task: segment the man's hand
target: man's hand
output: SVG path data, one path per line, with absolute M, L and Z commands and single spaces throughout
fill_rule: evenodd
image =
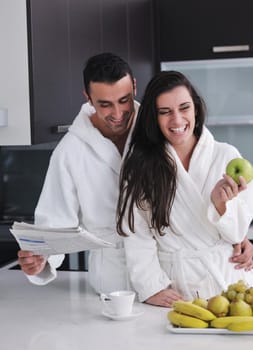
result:
M 236 269 L 243 269 L 246 271 L 252 270 L 253 266 L 253 246 L 251 242 L 246 238 L 239 244 L 235 244 L 234 247 L 233 255 L 229 260 L 230 262 L 235 263 L 236 263 L 235 268 Z
M 28 275 L 36 275 L 43 271 L 47 261 L 44 256 L 39 255 L 35 255 L 30 251 L 19 250 L 18 253 L 18 261 L 22 271 Z
M 145 303 L 157 306 L 170 307 L 172 307 L 173 303 L 178 300 L 183 300 L 183 297 L 178 293 L 174 290 L 169 288 L 167 289 L 161 290 L 161 291 L 155 294 L 146 300 L 145 299 Z

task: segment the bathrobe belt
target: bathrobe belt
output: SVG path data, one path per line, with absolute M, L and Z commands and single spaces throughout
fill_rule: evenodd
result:
M 187 293 L 190 298 L 192 294 L 186 282 L 187 280 L 183 266 L 183 261 L 184 262 L 188 259 L 193 259 L 195 258 L 201 261 L 206 270 L 212 277 L 221 288 L 222 289 L 226 289 L 226 285 L 223 277 L 220 270 L 210 262 L 210 255 L 217 253 L 224 254 L 224 251 L 228 250 L 228 248 L 231 253 L 231 245 L 223 241 L 218 241 L 215 245 L 205 248 L 199 249 L 195 249 L 183 248 L 179 250 L 172 253 L 166 252 L 158 252 L 159 259 L 162 263 L 172 265 L 172 268 L 176 269 L 177 280 L 179 280 L 183 285 L 185 291 L 189 291 Z M 173 280 L 172 282 L 172 288 L 173 286 Z

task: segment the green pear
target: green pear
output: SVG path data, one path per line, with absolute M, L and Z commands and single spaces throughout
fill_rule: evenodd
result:
M 231 316 L 252 316 L 252 309 L 250 305 L 244 301 L 240 299 L 240 300 L 233 301 L 230 303 L 229 314 Z
M 199 298 L 195 298 L 192 302 L 194 304 L 204 308 L 207 309 L 207 307 L 208 301 L 206 299 L 198 297 Z
M 208 301 L 207 309 L 213 313 L 218 317 L 223 317 L 227 315 L 229 311 L 229 307 L 230 303 L 228 299 L 225 297 L 221 295 L 216 295 L 216 296 L 209 298 Z
M 253 294 L 247 293 L 245 293 L 245 302 L 246 302 L 251 305 L 253 305 Z

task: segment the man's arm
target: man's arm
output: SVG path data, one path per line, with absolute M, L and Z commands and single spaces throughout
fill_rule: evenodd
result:
M 34 253 L 30 251 L 18 250 L 18 261 L 21 268 L 29 280 L 31 282 L 38 285 L 43 285 L 47 284 L 56 278 L 57 274 L 56 269 L 61 265 L 63 261 L 65 256 L 63 254 L 59 255 L 53 255 L 46 258 L 40 255 L 34 255 Z
M 236 264 L 234 269 L 243 269 L 246 271 L 250 271 L 253 267 L 253 244 L 246 238 L 239 244 L 235 244 L 234 247 L 233 256 L 228 260 L 231 262 Z

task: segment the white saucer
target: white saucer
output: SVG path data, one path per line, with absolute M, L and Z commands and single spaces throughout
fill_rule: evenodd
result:
M 122 321 L 131 320 L 140 316 L 144 313 L 143 311 L 133 310 L 133 311 L 130 315 L 124 316 L 118 316 L 114 314 L 108 313 L 110 312 L 104 311 L 102 313 L 102 315 L 113 320 Z

